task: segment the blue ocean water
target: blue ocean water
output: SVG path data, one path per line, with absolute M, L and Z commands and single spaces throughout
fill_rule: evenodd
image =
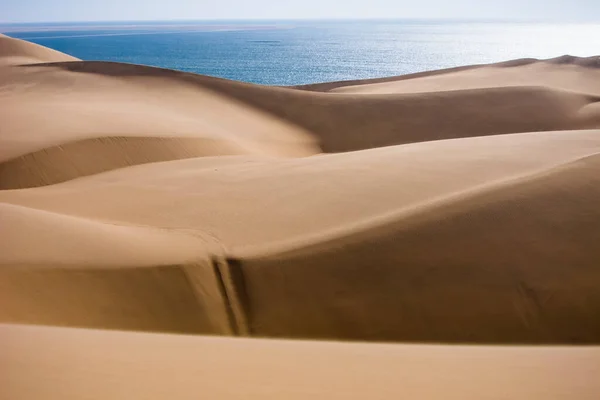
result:
M 14 37 L 25 39 L 72 55 L 85 60 L 105 60 L 149 65 L 268 85 L 290 85 L 330 81 L 381 77 L 463 65 L 494 62 L 524 57 L 549 58 L 566 54 L 588 56 L 600 54 L 600 24 L 577 24 L 453 21 L 400 20 L 396 21 L 237 21 L 195 22 L 27 24 L 0 26 L 0 31 Z

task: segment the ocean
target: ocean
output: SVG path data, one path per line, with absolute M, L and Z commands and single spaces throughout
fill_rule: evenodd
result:
M 267 85 L 292 85 L 331 81 L 383 77 L 470 64 L 488 63 L 526 57 L 550 58 L 568 54 L 579 56 L 600 55 L 600 24 L 566 24 L 548 23 L 412 20 L 392 21 L 254 21 L 71 23 L 1 25 L 0 31 L 10 36 L 28 40 L 64 52 L 85 60 L 99 60 L 142 64 Z

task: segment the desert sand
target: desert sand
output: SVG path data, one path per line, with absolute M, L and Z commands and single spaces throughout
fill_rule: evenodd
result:
M 2 357 L 13 367 L 0 375 L 0 384 L 7 399 L 81 399 L 134 398 L 142 400 L 173 398 L 180 399 L 196 399 L 200 396 L 217 399 L 374 399 L 407 398 L 432 400 L 443 399 L 567 399 L 596 400 L 600 385 L 596 378 L 600 373 L 600 348 L 417 345 L 320 342 L 227 338 L 102 331 L 81 329 L 0 325 L 0 340 L 7 346 Z
M 188 399 L 202 391 L 221 398 L 273 398 L 350 398 L 408 396 L 415 398 L 598 398 L 600 389 L 593 381 L 600 365 L 600 348 L 572 346 L 600 344 L 600 99 L 600 57 L 521 60 L 364 81 L 336 82 L 296 87 L 267 87 L 145 66 L 81 60 L 26 42 L 0 35 L 0 317 L 2 342 L 14 345 L 6 360 L 15 366 L 6 382 L 15 398 L 114 398 L 135 392 L 137 398 L 161 398 L 161 393 Z M 386 344 L 285 341 L 297 339 L 391 342 Z M 113 383 L 109 386 L 92 377 L 101 374 Z M 217 338 L 198 335 L 242 336 L 251 338 Z M 150 384 L 133 390 L 133 383 L 143 380 Z M 52 329 L 11 324 L 52 325 Z

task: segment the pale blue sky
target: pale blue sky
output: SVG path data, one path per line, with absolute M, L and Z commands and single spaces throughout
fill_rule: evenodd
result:
M 527 19 L 565 21 L 600 21 L 600 0 L 0 0 L 0 22 L 100 21 L 125 20 L 159 20 L 182 19 L 190 20 L 211 19 L 301 19 L 324 18 L 402 18 Z

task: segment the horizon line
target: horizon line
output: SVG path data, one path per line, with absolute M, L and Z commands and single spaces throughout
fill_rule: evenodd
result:
M 97 20 L 58 20 L 36 21 L 0 21 L 0 25 L 39 24 L 70 24 L 79 23 L 83 24 L 96 23 L 137 23 L 186 22 L 271 22 L 289 21 L 291 22 L 332 21 L 433 21 L 479 22 L 518 22 L 541 23 L 571 23 L 600 24 L 600 20 L 561 19 L 551 18 L 502 18 L 480 17 L 467 17 L 463 18 L 449 17 L 369 17 L 365 18 L 359 17 L 321 17 L 299 18 L 284 17 L 274 18 L 210 18 L 188 19 L 181 18 L 165 19 L 141 19 L 137 20 L 127 19 Z

